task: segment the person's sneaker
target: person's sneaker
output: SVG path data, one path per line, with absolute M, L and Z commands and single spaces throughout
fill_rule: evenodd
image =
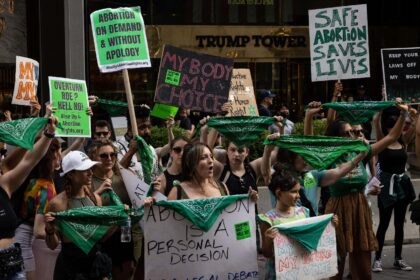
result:
M 375 272 L 381 272 L 383 271 L 382 266 L 381 260 L 375 260 L 372 267 L 372 271 Z
M 393 263 L 394 268 L 406 271 L 411 271 L 412 269 L 412 267 L 407 264 L 406 264 L 404 260 L 395 260 L 394 265 Z

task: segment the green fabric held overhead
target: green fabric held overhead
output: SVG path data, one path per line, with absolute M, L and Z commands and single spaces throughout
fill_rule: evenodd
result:
M 103 109 L 107 111 L 111 118 L 112 117 L 122 116 L 126 115 L 126 113 L 128 109 L 128 104 L 125 102 L 111 100 L 103 99 L 98 99 L 98 103 Z
M 316 251 L 318 246 L 319 240 L 320 240 L 325 229 L 330 222 L 333 216 L 334 215 L 330 214 L 324 216 L 326 217 L 317 222 L 310 223 L 303 225 L 293 226 L 289 225 L 297 222 L 281 224 L 274 226 L 277 229 L 283 234 L 284 234 L 300 243 L 308 252 Z M 308 219 L 313 219 L 312 217 Z M 321 216 L 316 218 L 323 217 Z
M 235 143 L 238 147 L 248 146 L 254 143 L 259 137 L 262 132 L 266 131 L 271 124 L 276 120 L 272 117 L 244 116 L 235 116 L 231 117 L 215 117 L 210 119 L 207 123 L 208 126 L 215 128 L 218 132 L 222 134 L 231 141 Z
M 191 199 L 168 201 L 160 201 L 155 204 L 158 206 L 162 206 L 174 210 L 190 221 L 202 230 L 206 232 L 211 228 L 216 221 L 219 216 L 225 208 L 238 200 L 248 198 L 249 196 L 247 193 L 242 195 L 234 195 L 200 199 Z
M 49 119 L 47 118 L 25 118 L 23 119 L 15 120 L 4 122 L 0 122 L 0 141 L 12 145 L 21 147 L 25 149 L 32 150 L 36 137 L 40 129 L 44 127 L 48 123 Z
M 287 136 L 282 136 L 276 140 L 265 140 L 264 145 L 275 145 L 281 148 L 289 150 L 302 156 L 306 162 L 316 169 L 326 169 L 340 157 L 346 153 L 355 152 L 368 152 L 368 147 L 362 140 L 340 137 L 318 136 L 289 135 Z
M 364 123 L 369 121 L 376 113 L 396 104 L 396 101 L 358 101 L 354 102 L 335 102 L 322 104 L 324 108 L 330 108 L 336 110 L 340 117 L 341 117 L 348 121 L 351 125 L 355 125 Z
M 152 181 L 152 172 L 154 156 L 152 150 L 151 151 L 152 148 L 142 137 L 137 135 L 135 138 L 137 142 L 138 146 L 138 150 L 140 157 L 140 159 L 144 175 L 144 181 L 149 185 Z

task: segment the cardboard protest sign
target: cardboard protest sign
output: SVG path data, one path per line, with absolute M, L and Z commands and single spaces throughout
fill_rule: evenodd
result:
M 232 105 L 232 109 L 226 116 L 259 116 L 257 107 L 255 97 L 251 74 L 249 69 L 233 69 L 232 74 L 231 84 L 229 94 L 229 100 Z
M 127 8 L 108 9 L 104 9 L 93 12 L 90 16 L 98 65 L 101 72 L 114 72 L 124 69 L 148 67 L 151 66 L 145 30 L 144 22 L 141 13 L 140 7 L 125 7 Z
M 383 78 L 386 91 L 386 100 L 392 100 L 399 96 L 405 101 L 412 103 L 420 101 L 420 47 L 414 48 L 401 48 L 381 49 L 383 73 Z
M 368 26 L 367 19 L 367 7 L 365 3 L 362 5 L 355 5 L 321 9 L 309 10 L 310 51 L 311 63 L 311 73 L 312 81 L 321 81 L 343 79 L 350 79 L 370 77 L 369 60 Z
M 30 106 L 30 101 L 35 99 L 37 91 L 38 80 L 39 74 L 39 63 L 32 59 L 20 56 L 16 56 L 16 62 L 15 83 L 12 101 L 12 104 Z
M 56 130 L 56 136 L 69 137 L 91 137 L 91 132 L 90 117 L 87 112 L 88 106 L 89 108 L 88 102 L 86 82 L 83 80 L 79 80 L 55 77 L 48 77 L 49 81 L 50 99 L 52 103 L 52 107 L 56 109 L 54 114 L 58 119 L 60 126 Z
M 304 279 L 324 279 L 338 274 L 337 265 L 336 237 L 334 228 L 331 221 L 332 214 L 304 219 L 276 226 L 280 231 L 274 240 L 274 244 L 275 266 L 277 279 L 295 279 L 299 280 Z M 292 238 L 282 232 L 280 227 L 287 229 L 291 229 L 306 226 L 313 226 L 317 227 L 319 223 L 326 222 L 328 222 L 321 233 L 316 250 L 309 252 L 296 238 L 297 234 L 292 234 Z M 310 232 L 306 234 L 306 238 L 313 238 L 313 234 Z
M 126 117 L 111 117 L 111 120 L 114 133 L 116 140 L 117 141 L 118 141 L 123 138 L 124 138 L 124 136 L 127 131 L 127 121 Z
M 166 44 L 162 56 L 155 95 L 155 102 L 181 107 L 197 111 L 212 112 L 216 113 L 220 111 L 221 105 L 227 102 L 229 93 L 230 83 L 233 66 L 233 60 L 231 59 L 193 52 L 182 49 Z
M 231 199 L 226 197 L 219 197 L 206 204 L 200 204 L 204 199 L 181 200 L 175 201 L 204 214 L 215 211 L 219 215 L 211 227 L 207 232 L 203 230 L 182 215 L 171 208 L 157 205 L 145 208 L 144 222 L 145 248 L 145 279 L 161 280 L 166 279 L 214 279 L 258 279 L 257 253 L 256 245 L 255 205 L 248 197 L 235 200 L 223 209 L 214 210 L 219 204 L 219 199 Z
M 140 179 L 136 174 L 129 170 L 122 168 L 120 168 L 121 175 L 123 179 L 126 189 L 131 201 L 133 208 L 138 208 L 144 205 L 144 200 L 148 194 L 150 187 L 150 186 Z
M 170 117 L 175 117 L 175 116 L 177 113 L 179 108 L 177 107 L 172 106 L 164 104 L 155 103 L 153 108 L 150 114 L 151 116 L 167 120 Z

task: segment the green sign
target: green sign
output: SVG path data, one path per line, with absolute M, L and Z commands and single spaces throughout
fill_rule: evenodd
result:
M 151 112 L 151 116 L 167 120 L 170 117 L 175 117 L 176 113 L 177 113 L 179 108 L 177 107 L 164 104 L 155 103 L 155 104 Z
M 251 233 L 250 226 L 248 221 L 240 223 L 234 225 L 236 234 L 236 238 L 237 240 L 241 240 L 246 239 L 251 237 Z
M 90 127 L 90 117 L 87 112 L 88 107 L 88 103 L 86 82 L 83 80 L 79 80 L 53 77 L 49 77 L 50 100 L 52 103 L 52 107 L 55 109 L 54 114 L 58 119 L 61 128 L 56 128 L 56 136 L 71 137 L 91 137 Z
M 93 12 L 90 16 L 98 65 L 101 72 L 114 72 L 124 69 L 149 67 L 151 66 L 144 23 L 141 13 L 140 7 L 126 7 L 128 8 L 104 9 Z

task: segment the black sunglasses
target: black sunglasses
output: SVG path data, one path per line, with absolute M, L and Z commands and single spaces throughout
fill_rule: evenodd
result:
M 360 135 L 364 132 L 363 131 L 362 129 L 358 130 L 352 130 L 352 133 L 355 135 Z
M 172 149 L 176 154 L 180 154 L 183 150 L 183 148 L 179 147 L 173 147 Z
M 95 132 L 95 135 L 99 137 L 102 136 L 107 136 L 109 134 L 109 130 L 108 132 Z
M 103 154 L 99 154 L 99 156 L 101 159 L 105 159 L 112 158 L 110 159 L 116 158 L 117 154 L 118 153 L 101 153 Z

